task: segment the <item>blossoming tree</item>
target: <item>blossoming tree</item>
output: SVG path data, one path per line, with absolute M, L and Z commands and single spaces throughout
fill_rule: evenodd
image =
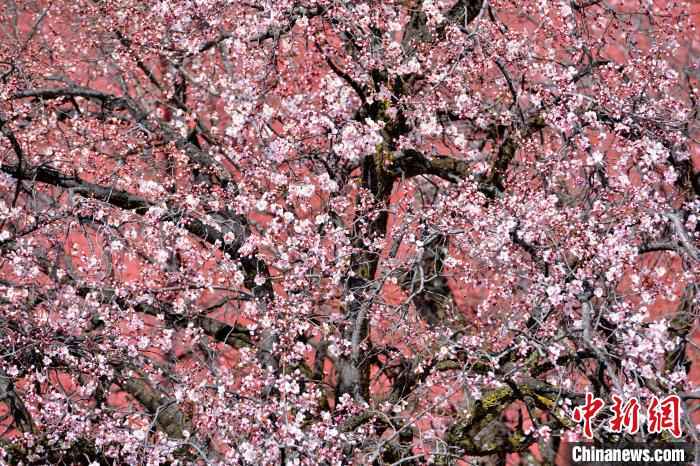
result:
M 0 461 L 12 464 L 455 464 L 477 456 L 490 463 L 552 464 L 563 443 L 583 435 L 573 415 L 588 393 L 605 402 L 679 395 L 682 438 L 698 441 L 692 412 L 697 395 L 691 382 L 700 254 L 698 147 L 698 52 L 690 6 L 676 1 L 628 0 L 366 0 L 247 0 L 7 0 L 0 3 L 0 430 Z M 591 432 L 596 441 L 669 440 L 670 431 L 615 432 L 605 425 L 610 413 L 598 416 Z

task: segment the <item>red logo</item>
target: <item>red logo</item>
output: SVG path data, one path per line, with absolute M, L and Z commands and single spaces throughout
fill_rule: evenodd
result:
M 592 424 L 592 420 L 604 406 L 604 401 L 599 398 L 594 398 L 591 393 L 586 393 L 586 402 L 584 406 L 576 408 L 573 413 L 573 420 L 577 422 L 577 423 L 583 421 L 584 425 L 583 430 L 584 436 L 589 439 L 593 439 Z
M 647 428 L 649 433 L 660 433 L 666 430 L 677 438 L 681 437 L 680 417 L 681 411 L 680 398 L 675 395 L 670 395 L 660 400 L 656 395 L 651 397 L 647 406 L 646 417 Z M 631 434 L 638 433 L 640 426 L 640 420 L 639 413 L 641 405 L 637 398 L 632 398 L 626 402 L 617 395 L 612 395 L 613 404 L 610 408 L 614 416 L 609 422 L 610 431 L 618 433 L 625 431 Z M 578 423 L 583 422 L 583 436 L 588 439 L 593 439 L 593 430 L 592 421 L 605 405 L 603 400 L 595 397 L 590 393 L 586 393 L 585 404 L 573 410 L 572 419 Z
M 661 400 L 654 396 L 652 397 L 648 408 L 647 415 L 648 428 L 650 433 L 660 433 L 667 429 L 674 437 L 678 438 L 681 436 L 680 421 L 680 398 L 675 395 L 670 395 Z
M 610 421 L 610 431 L 619 433 L 625 430 L 631 434 L 637 433 L 639 429 L 639 414 L 640 404 L 638 400 L 634 397 L 631 399 L 623 406 L 623 399 L 616 395 L 612 395 L 612 397 L 614 404 L 611 408 L 615 416 Z

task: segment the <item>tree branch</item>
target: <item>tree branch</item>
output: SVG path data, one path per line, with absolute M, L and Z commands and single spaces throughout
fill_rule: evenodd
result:
M 185 229 L 201 239 L 217 247 L 230 257 L 241 262 L 245 275 L 245 284 L 258 298 L 272 298 L 272 286 L 268 276 L 267 264 L 253 256 L 240 256 L 238 252 L 248 235 L 247 221 L 239 216 L 232 216 L 225 212 L 212 213 L 208 216 L 216 223 L 216 227 L 193 216 L 178 206 L 169 205 L 167 210 L 161 218 L 165 220 L 177 220 L 182 222 Z M 65 175 L 57 170 L 47 167 L 39 167 L 26 171 L 26 178 L 54 186 L 70 189 L 75 193 L 87 198 L 93 198 L 110 204 L 116 207 L 143 215 L 156 204 L 138 196 L 122 191 L 84 181 L 78 177 Z M 17 166 L 2 164 L 0 170 L 15 178 L 19 177 Z M 236 240 L 229 243 L 223 239 L 228 232 L 235 235 Z M 267 278 L 263 284 L 257 285 L 254 280 L 260 274 Z

